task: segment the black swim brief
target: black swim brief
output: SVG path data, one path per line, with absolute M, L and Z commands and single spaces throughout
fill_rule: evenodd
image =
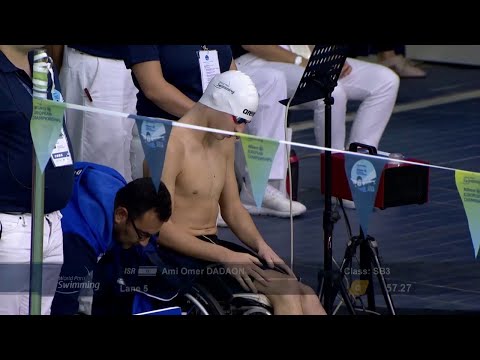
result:
M 248 253 L 258 258 L 262 262 L 263 266 L 260 267 L 264 270 L 271 269 L 268 265 L 265 260 L 261 259 L 255 252 L 243 246 L 236 244 L 232 242 L 219 239 L 217 235 L 201 235 L 196 237 L 204 241 L 213 243 L 224 247 L 236 252 L 241 252 Z M 275 265 L 274 270 L 284 273 L 286 272 L 283 269 Z

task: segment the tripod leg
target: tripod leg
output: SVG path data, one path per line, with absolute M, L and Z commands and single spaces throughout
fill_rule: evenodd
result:
M 341 296 L 349 314 L 351 315 L 355 315 L 356 313 L 354 306 L 354 300 L 352 300 L 352 295 L 350 294 L 343 281 L 344 275 L 341 273 L 336 273 L 333 280 L 335 289 L 334 294 L 336 296 L 338 291 L 340 291 Z
M 386 281 L 384 277 L 385 269 L 382 265 L 379 259 L 377 243 L 373 237 L 368 236 L 367 240 L 370 256 L 372 262 L 371 263 L 373 271 L 377 275 L 381 290 L 385 300 L 386 306 L 390 315 L 396 315 L 396 311 L 390 293 L 389 293 Z
M 362 233 L 361 237 L 360 250 L 360 266 L 361 272 L 360 279 L 367 282 L 367 286 L 366 289 L 368 305 L 368 310 L 375 311 L 375 301 L 374 290 L 373 277 L 371 263 L 371 255 L 369 245 L 365 239 Z
M 354 315 L 356 314 L 355 307 L 355 300 L 346 287 L 343 280 L 346 275 L 346 269 L 351 269 L 352 265 L 352 258 L 354 257 L 358 243 L 358 237 L 352 237 L 348 244 L 339 270 L 333 270 L 329 273 L 325 273 L 319 272 L 318 279 L 319 286 L 318 290 L 321 300 L 325 300 L 322 296 L 323 292 L 323 287 L 327 284 L 327 286 L 331 286 L 331 297 L 332 301 L 331 305 L 333 310 L 334 303 L 339 291 L 349 314 Z
M 344 257 L 341 264 L 339 271 L 339 276 L 337 272 L 333 280 L 334 285 L 332 296 L 333 299 L 336 299 L 339 290 L 341 295 L 349 313 L 353 315 L 356 314 L 354 306 L 355 300 L 352 294 L 350 294 L 349 289 L 347 289 L 343 280 L 346 275 L 346 268 L 351 270 L 352 266 L 352 258 L 354 257 L 358 243 L 358 237 L 352 237 L 346 247 Z
M 341 296 L 349 314 L 354 315 L 356 314 L 354 307 L 354 302 L 344 284 L 343 279 L 344 274 L 338 271 L 332 270 L 331 272 L 325 273 L 319 272 L 318 277 L 319 283 L 320 285 L 318 291 L 321 302 L 324 304 L 327 299 L 331 299 L 330 306 L 331 312 L 326 314 L 333 314 L 334 303 L 338 293 L 340 291 Z M 324 287 L 327 286 L 331 289 L 330 297 L 321 296 L 324 294 Z

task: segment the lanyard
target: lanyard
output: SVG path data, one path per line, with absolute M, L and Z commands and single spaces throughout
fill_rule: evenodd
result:
M 20 76 L 17 71 L 16 73 L 15 73 L 18 80 L 24 88 L 29 94 L 29 95 L 33 97 L 33 93 L 31 88 L 26 84 L 25 83 L 20 77 Z

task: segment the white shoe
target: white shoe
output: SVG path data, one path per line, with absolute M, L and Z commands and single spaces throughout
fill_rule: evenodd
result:
M 342 201 L 344 208 L 352 209 L 356 209 L 354 201 L 346 199 L 342 199 Z M 337 199 L 336 197 L 332 197 L 331 200 L 332 204 L 333 204 L 337 203 Z
M 251 192 L 247 189 L 245 184 L 242 184 L 242 188 L 240 194 L 240 199 L 244 206 L 251 215 L 267 215 L 281 217 L 290 217 L 290 200 L 280 191 L 269 184 L 267 185 L 261 208 L 257 208 Z M 292 215 L 297 216 L 304 213 L 307 209 L 304 205 L 296 201 L 292 201 Z
M 226 228 L 229 226 L 226 223 L 223 219 L 219 210 L 217 217 L 217 227 L 222 227 Z

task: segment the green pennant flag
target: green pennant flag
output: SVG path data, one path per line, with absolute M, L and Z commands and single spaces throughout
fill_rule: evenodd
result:
M 257 207 L 261 207 L 271 168 L 279 143 L 278 141 L 272 140 L 261 139 L 243 134 L 236 134 L 241 140 L 251 184 L 253 196 L 255 200 Z
M 459 170 L 455 170 L 455 182 L 466 213 L 474 251 L 474 257 L 477 258 L 480 246 L 480 173 L 470 172 Z
M 33 111 L 30 125 L 31 135 L 40 169 L 43 173 L 57 141 L 61 135 L 64 113 L 66 107 L 64 103 L 43 99 L 33 97 Z

